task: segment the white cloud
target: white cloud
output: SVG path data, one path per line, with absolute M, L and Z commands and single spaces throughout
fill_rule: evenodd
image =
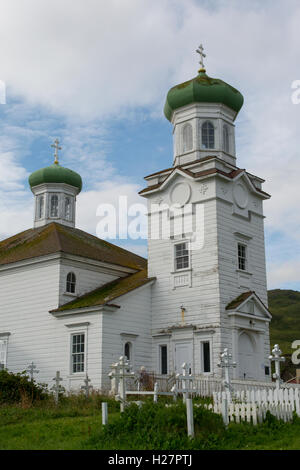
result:
M 95 189 L 84 192 L 79 195 L 77 202 L 77 212 L 78 228 L 82 229 L 90 233 L 96 234 L 97 223 L 102 219 L 96 216 L 99 205 L 104 204 L 111 204 L 115 209 L 117 217 L 117 225 L 119 221 L 119 198 L 125 196 L 127 199 L 128 207 L 134 204 L 139 203 L 145 204 L 145 200 L 138 195 L 138 191 L 141 189 L 138 185 L 127 183 L 119 177 L 115 177 L 111 180 L 98 185 Z
M 157 105 L 162 109 L 162 101 L 169 86 L 196 73 L 197 67 L 195 50 L 200 40 L 205 43 L 208 57 L 206 61 L 209 71 L 233 79 L 238 84 L 253 83 L 259 87 L 268 76 L 274 81 L 291 59 L 299 59 L 297 28 L 298 10 L 296 1 L 291 1 L 289 9 L 284 8 L 283 2 L 273 2 L 270 8 L 259 8 L 247 1 L 247 9 L 242 7 L 236 2 L 215 2 L 216 7 L 212 10 L 207 3 L 194 0 L 153 0 L 113 0 L 109 2 L 69 0 L 36 1 L 0 0 L 0 25 L 2 37 L 0 46 L 2 79 L 6 81 L 8 89 L 8 99 L 11 92 L 21 95 L 30 102 L 46 105 L 63 114 L 95 117 L 123 111 L 129 107 Z
M 290 0 L 288 6 L 283 0 L 265 1 L 229 1 L 201 2 L 194 0 L 112 0 L 108 2 L 71 0 L 25 0 L 0 0 L 1 60 L 1 80 L 6 80 L 8 104 L 15 96 L 21 97 L 23 103 L 17 113 L 26 119 L 27 108 L 45 106 L 49 109 L 49 122 L 45 123 L 30 115 L 30 125 L 22 132 L 13 126 L 14 112 L 9 104 L 5 112 L 11 123 L 0 136 L 1 151 L 14 156 L 15 174 L 4 178 L 5 184 L 16 189 L 22 184 L 19 177 L 22 165 L 18 164 L 21 141 L 25 155 L 34 138 L 57 130 L 51 121 L 52 111 L 67 118 L 68 125 L 60 134 L 65 140 L 67 151 L 64 156 L 66 162 L 77 161 L 80 172 L 90 184 L 79 200 L 78 218 L 80 225 L 94 231 L 95 202 L 105 197 L 113 199 L 115 192 L 112 186 L 124 188 L 132 197 L 137 188 L 133 181 L 120 180 L 117 171 L 108 161 L 109 141 L 115 137 L 109 131 L 110 119 L 119 118 L 130 119 L 134 113 L 143 111 L 154 117 L 160 117 L 168 88 L 195 75 L 197 70 L 196 47 L 203 41 L 207 55 L 205 62 L 209 75 L 219 77 L 240 89 L 245 98 L 245 103 L 236 124 L 238 156 L 237 165 L 267 179 L 265 189 L 273 195 L 265 204 L 267 230 L 283 233 L 285 238 L 297 243 L 300 226 L 299 196 L 300 148 L 298 141 L 300 105 L 293 105 L 291 101 L 291 83 L 299 78 L 300 47 L 299 42 L 300 4 L 295 0 Z M 97 180 L 108 185 L 100 190 L 93 187 Z M 11 206 L 12 213 L 19 208 L 17 196 L 15 206 Z
M 33 212 L 31 199 L 28 191 L 25 191 L 23 181 L 27 174 L 26 170 L 16 162 L 14 156 L 10 153 L 0 153 L 0 212 L 1 216 L 0 221 L 0 240 L 20 231 L 28 228 L 28 222 L 32 217 Z
M 268 278 L 268 284 L 269 288 L 278 288 L 284 284 L 291 283 L 295 284 L 298 283 L 300 284 L 300 259 L 299 259 L 292 262 L 288 261 L 281 263 L 283 264 L 272 263 L 270 267 Z

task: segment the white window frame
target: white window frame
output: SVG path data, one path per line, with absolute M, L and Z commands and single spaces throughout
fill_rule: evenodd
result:
M 223 124 L 223 131 L 222 135 L 223 147 L 223 151 L 229 154 L 230 154 L 230 134 L 229 127 L 227 124 Z M 226 149 L 226 145 L 227 143 L 227 147 Z
M 191 123 L 190 122 L 183 124 L 182 133 L 182 153 L 187 153 L 192 151 L 193 149 L 193 127 Z M 191 146 L 189 148 L 188 145 L 190 142 Z M 190 135 L 189 133 L 190 131 Z M 190 140 L 189 138 L 190 136 Z
M 52 219 L 59 219 L 60 213 L 60 195 L 57 193 L 51 193 L 49 196 L 49 218 Z M 57 198 L 57 216 L 53 216 L 52 213 L 52 198 L 56 196 Z
M 238 270 L 244 272 L 248 272 L 248 259 L 249 251 L 248 246 L 246 243 L 238 241 L 237 244 L 237 266 Z M 239 247 L 241 246 L 245 248 L 245 267 L 244 269 L 240 267 L 239 258 L 240 260 L 239 251 Z
M 76 295 L 77 279 L 77 278 L 76 274 L 72 271 L 69 271 L 66 277 L 66 285 L 65 283 L 66 292 L 67 294 Z M 68 284 L 74 284 L 74 292 L 68 291 Z M 75 279 L 75 282 L 68 281 L 69 274 L 70 275 L 74 275 Z
M 191 269 L 191 259 L 190 248 L 190 244 L 188 240 L 180 240 L 173 244 L 173 260 L 174 272 L 180 272 Z M 176 259 L 177 261 L 176 252 L 176 246 L 180 245 L 182 244 L 186 244 L 188 253 L 188 267 L 178 268 L 177 267 Z
M 79 322 L 75 323 L 65 324 L 65 327 L 69 329 L 68 334 L 68 338 L 65 342 L 69 341 L 69 373 L 68 378 L 72 379 L 76 377 L 85 377 L 88 372 L 88 329 L 90 322 Z M 85 341 L 84 364 L 84 372 L 77 372 L 73 373 L 72 364 L 72 335 L 83 334 L 85 335 Z
M 72 197 L 68 195 L 64 195 L 64 208 L 63 206 L 64 212 L 64 219 L 69 222 L 72 222 L 73 220 L 73 204 Z M 69 200 L 69 215 L 67 218 L 67 200 Z
M 46 206 L 46 199 L 44 194 L 41 194 L 37 196 L 37 213 L 36 220 L 41 220 L 45 218 Z M 43 203 L 41 206 L 41 201 L 43 201 Z
M 162 343 L 158 345 L 158 349 L 159 365 L 159 374 L 165 376 L 169 374 L 169 351 L 168 344 L 164 343 Z M 165 373 L 162 372 L 162 347 L 166 347 L 167 357 L 167 372 Z
M 2 367 L 3 368 L 6 368 L 7 366 L 8 346 L 8 342 L 10 334 L 11 333 L 0 333 L 0 371 Z M 2 348 L 2 352 L 1 350 Z
M 201 141 L 201 149 L 204 150 L 212 150 L 216 148 L 216 130 L 214 125 L 212 121 L 210 120 L 206 120 L 201 123 L 200 131 Z M 212 126 L 214 133 L 214 146 L 212 147 L 204 147 L 203 134 L 203 126 L 207 123 L 208 123 Z
M 130 350 L 131 355 L 131 359 L 129 360 L 130 364 L 133 368 L 135 367 L 136 347 L 136 340 L 139 335 L 135 334 L 127 333 L 123 332 L 125 333 L 120 333 L 121 339 L 121 344 L 122 350 L 121 355 L 125 357 L 125 344 L 127 343 L 131 343 L 131 352 Z
M 124 343 L 124 347 L 123 354 L 130 363 L 133 359 L 133 346 L 132 341 L 127 341 Z M 129 345 L 129 357 L 127 356 L 126 355 L 125 349 L 126 345 Z
M 200 367 L 201 373 L 205 375 L 209 375 L 212 374 L 212 343 L 211 339 L 205 338 L 204 338 L 200 340 Z M 210 366 L 210 370 L 209 372 L 205 372 L 204 369 L 204 353 L 203 346 L 204 348 L 204 343 L 209 343 L 209 356 Z
M 82 332 L 72 332 L 71 335 L 71 339 L 70 343 L 71 347 L 70 356 L 70 363 L 71 375 L 86 374 L 86 334 L 83 330 Z M 73 353 L 73 338 L 76 336 L 81 336 L 83 335 L 84 336 L 84 340 L 83 345 L 84 343 L 83 360 L 83 371 L 74 371 L 73 368 L 73 355 L 76 354 L 83 354 L 81 353 Z

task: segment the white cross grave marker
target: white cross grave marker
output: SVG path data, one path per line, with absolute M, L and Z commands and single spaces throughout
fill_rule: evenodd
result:
M 190 393 L 194 390 L 190 389 L 190 385 L 193 379 L 193 377 L 189 372 L 191 368 L 189 363 L 183 363 L 182 366 L 182 374 L 176 374 L 176 379 L 181 381 L 182 386 L 183 400 L 184 404 L 189 396 L 189 392 Z
M 52 388 L 51 386 L 51 390 L 54 390 L 55 394 L 55 403 L 58 404 L 59 398 L 59 393 L 63 391 L 64 391 L 64 386 L 63 388 L 60 384 L 60 381 L 64 380 L 60 376 L 60 371 L 57 371 L 56 374 L 56 376 L 52 379 L 55 380 L 55 384 Z
M 27 368 L 26 371 L 29 372 L 31 380 L 32 383 L 34 379 L 34 373 L 39 373 L 39 370 L 36 370 L 36 366 L 37 367 L 34 363 L 33 361 Z
M 284 362 L 286 358 L 282 357 L 281 356 L 282 352 L 280 349 L 278 344 L 275 344 L 275 345 L 272 351 L 272 355 L 269 356 L 269 360 L 273 361 L 275 364 L 275 372 L 272 377 L 276 379 L 276 389 L 279 390 L 281 381 L 280 374 L 280 362 Z
M 87 400 L 89 397 L 89 390 L 93 388 L 93 386 L 91 385 L 89 385 L 89 381 L 90 383 L 91 379 L 90 380 L 87 374 L 86 377 L 84 381 L 85 385 L 81 386 L 81 389 L 84 390 L 85 390 L 85 395 Z
M 130 378 L 134 377 L 134 372 L 129 371 L 131 367 L 130 363 L 125 356 L 121 356 L 119 362 L 113 365 L 113 371 L 108 375 L 112 378 L 119 378 L 119 391 L 117 396 L 116 394 L 116 399 L 120 400 L 120 411 L 123 412 L 125 408 L 126 404 L 126 378 Z
M 117 372 L 118 366 L 118 362 L 111 364 L 111 366 L 110 366 L 112 370 L 111 371 L 108 375 L 111 380 L 111 387 L 110 394 L 116 396 L 117 394 L 118 386 L 117 382 L 118 376 Z
M 224 348 L 224 352 L 220 354 L 220 361 L 217 365 L 223 369 L 224 369 L 224 379 L 223 383 L 225 390 L 225 391 L 229 391 L 230 395 L 233 390 L 231 383 L 229 370 L 231 369 L 229 368 L 235 368 L 237 364 L 235 364 L 237 363 L 232 361 L 232 355 L 228 352 L 228 348 Z

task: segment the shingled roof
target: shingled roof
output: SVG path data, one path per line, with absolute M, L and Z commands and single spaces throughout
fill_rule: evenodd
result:
M 144 269 L 147 264 L 147 260 L 135 254 L 78 229 L 69 227 L 56 223 L 51 223 L 42 227 L 28 230 L 0 242 L 0 266 L 16 262 L 30 259 L 59 252 L 74 255 L 138 270 Z
M 96 306 L 111 305 L 117 307 L 119 306 L 111 303 L 111 301 L 121 296 L 156 279 L 156 278 L 147 278 L 147 269 L 143 270 L 120 279 L 115 280 L 108 283 L 93 291 L 81 296 L 57 309 L 51 311 L 50 313 L 62 312 L 67 310 L 71 310 Z
M 248 291 L 241 294 L 236 298 L 229 303 L 226 307 L 226 310 L 232 310 L 237 308 L 248 298 L 253 294 L 255 294 L 255 292 L 253 291 Z

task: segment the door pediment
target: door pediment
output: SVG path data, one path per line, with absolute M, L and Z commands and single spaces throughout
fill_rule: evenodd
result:
M 242 294 L 231 302 L 226 308 L 228 315 L 233 316 L 241 316 L 263 321 L 271 321 L 272 317 L 268 309 L 256 294 L 255 292 L 251 291 Z

